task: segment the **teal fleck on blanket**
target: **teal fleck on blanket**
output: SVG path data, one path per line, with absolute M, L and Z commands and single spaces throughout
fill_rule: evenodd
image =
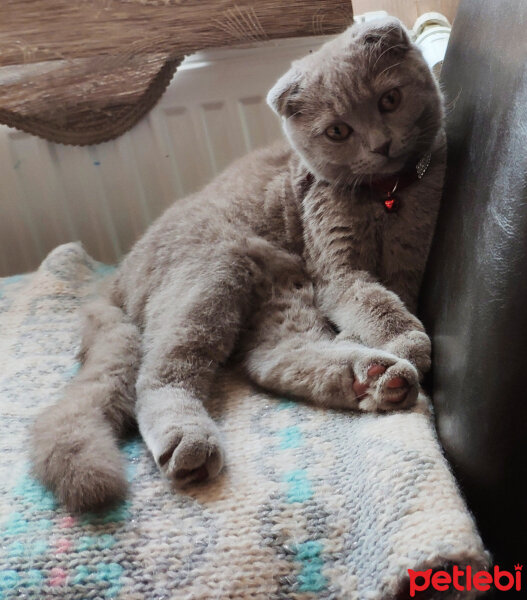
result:
M 26 456 L 27 427 L 41 408 L 54 401 L 78 367 L 74 357 L 79 343 L 79 308 L 108 269 L 90 258 L 78 244 L 67 244 L 54 250 L 35 273 L 0 280 L 0 599 L 137 600 L 217 600 L 230 599 L 277 600 L 376 600 L 402 597 L 409 569 L 437 568 L 454 564 L 484 569 L 489 559 L 438 444 L 424 397 L 415 411 L 376 416 L 326 410 L 258 393 L 234 371 L 222 375 L 209 408 L 224 434 L 228 466 L 218 480 L 178 493 L 163 479 L 140 439 L 126 440 L 121 447 L 128 462 L 129 496 L 125 503 L 102 514 L 70 515 L 57 505 L 52 495 L 30 476 Z M 444 591 L 440 598 L 456 598 Z

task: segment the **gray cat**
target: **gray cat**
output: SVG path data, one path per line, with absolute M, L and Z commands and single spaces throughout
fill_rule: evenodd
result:
M 218 475 L 225 461 L 218 429 L 203 407 L 218 372 L 229 358 L 236 359 L 253 382 L 270 391 L 322 405 L 364 411 L 385 411 L 410 407 L 415 403 L 421 377 L 430 365 L 430 341 L 414 311 L 438 211 L 445 164 L 442 99 L 439 88 L 421 54 L 397 19 L 385 19 L 352 27 L 314 53 L 294 63 L 268 94 L 268 103 L 281 118 L 288 139 L 239 160 L 204 189 L 176 203 L 154 223 L 125 259 L 99 299 L 89 306 L 80 354 L 82 367 L 58 403 L 40 414 L 32 430 L 31 448 L 34 472 L 72 512 L 95 508 L 124 497 L 126 485 L 117 441 L 135 422 L 162 473 L 181 485 Z

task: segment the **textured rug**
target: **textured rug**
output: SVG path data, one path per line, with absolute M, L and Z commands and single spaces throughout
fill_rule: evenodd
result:
M 328 411 L 258 393 L 233 372 L 222 378 L 210 409 L 224 434 L 228 466 L 217 480 L 179 494 L 163 479 L 139 438 L 123 442 L 122 451 L 127 456 L 130 491 L 127 502 L 102 514 L 70 515 L 57 505 L 52 495 L 29 476 L 26 452 L 27 427 L 39 410 L 58 396 L 65 382 L 77 371 L 75 355 L 79 340 L 79 307 L 93 291 L 91 286 L 110 269 L 90 258 L 78 244 L 67 244 L 54 250 L 35 273 L 0 280 L 0 599 L 62 599 L 193 600 L 237 599 L 276 600 L 370 600 L 408 597 L 404 590 L 409 569 L 438 568 L 455 564 L 484 568 L 489 559 L 436 440 L 424 397 L 416 411 L 377 416 Z M 456 598 L 443 591 L 441 598 Z

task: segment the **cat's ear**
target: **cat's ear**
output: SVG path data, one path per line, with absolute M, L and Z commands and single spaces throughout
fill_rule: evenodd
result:
M 374 20 L 365 24 L 362 29 L 359 36 L 359 41 L 374 52 L 387 53 L 398 55 L 406 53 L 412 47 L 412 43 L 408 32 L 402 23 L 398 19 L 391 17 Z
M 267 96 L 267 104 L 279 115 L 287 118 L 300 111 L 301 107 L 300 95 L 302 74 L 297 68 L 293 67 L 280 78 L 269 92 Z

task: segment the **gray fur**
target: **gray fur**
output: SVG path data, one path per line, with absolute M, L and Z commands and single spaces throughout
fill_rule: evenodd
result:
M 392 19 L 354 26 L 316 52 L 295 63 L 268 94 L 269 104 L 281 116 L 290 145 L 283 141 L 239 160 L 201 191 L 174 204 L 151 227 L 123 261 L 105 296 L 90 308 L 83 344 L 83 367 L 58 404 L 41 413 L 32 431 L 33 470 L 71 510 L 83 510 L 122 498 L 126 490 L 116 441 L 135 416 L 144 440 L 163 473 L 180 485 L 219 474 L 224 460 L 220 434 L 204 407 L 218 371 L 229 358 L 236 358 L 254 381 L 266 389 L 328 406 L 370 411 L 410 407 L 416 399 L 420 377 L 430 367 L 430 341 L 413 313 L 438 210 L 445 162 L 442 101 L 438 87 L 423 59 L 398 21 Z M 398 214 L 386 214 L 378 193 L 360 184 L 412 165 L 427 151 L 433 152 L 430 166 L 423 179 L 400 192 L 402 207 Z M 393 87 L 402 90 L 402 104 L 391 113 L 379 112 L 378 98 Z M 323 133 L 334 122 L 345 122 L 354 129 L 348 140 L 335 142 Z M 403 381 L 404 395 L 394 383 Z

